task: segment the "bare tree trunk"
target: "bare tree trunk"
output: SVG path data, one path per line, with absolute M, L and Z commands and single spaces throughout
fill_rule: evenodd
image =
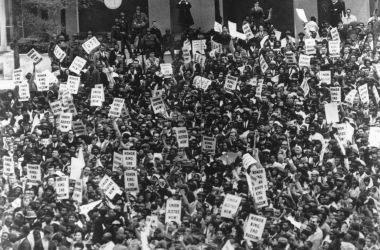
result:
M 18 44 L 19 34 L 19 19 L 21 11 L 21 5 L 20 0 L 12 0 L 11 3 L 12 1 L 13 27 L 13 34 L 14 54 L 14 69 L 18 69 L 20 66 L 19 48 Z

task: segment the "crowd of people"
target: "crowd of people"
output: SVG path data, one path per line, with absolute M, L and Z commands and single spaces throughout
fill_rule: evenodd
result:
M 305 25 L 305 30 L 294 37 L 290 31 L 279 31 L 271 22 L 272 10 L 263 10 L 257 2 L 240 26 L 248 24 L 250 28 L 241 33 L 230 25 L 207 32 L 192 28 L 191 5 L 187 0 L 181 0 L 179 5 L 188 17 L 184 22 L 185 29 L 179 41 L 169 30 L 164 33 L 137 7 L 132 23 L 128 23 L 123 13 L 116 19 L 109 36 L 96 36 L 89 30 L 87 38 L 55 36 L 48 51 L 53 65 L 48 90 L 40 91 L 35 72 L 25 73 L 31 97 L 20 102 L 19 86 L 0 97 L 1 145 L 0 213 L 1 217 L 0 249 L 35 250 L 71 249 L 76 250 L 201 249 L 316 250 L 320 249 L 337 250 L 380 250 L 380 136 L 375 130 L 380 127 L 379 105 L 380 49 L 376 28 L 379 21 L 375 14 L 369 22 L 359 23 L 349 11 L 328 21 L 319 22 L 314 16 Z M 87 61 L 79 74 L 68 69 L 77 55 Z M 94 37 L 101 43 L 88 54 L 81 45 Z M 265 218 L 261 229 L 251 230 L 251 215 Z M 67 87 L 74 77 L 81 77 L 78 89 Z M 340 41 L 338 52 L 333 53 L 330 41 Z M 56 46 L 66 53 L 65 58 L 57 59 Z M 310 60 L 309 65 L 304 65 L 303 59 L 306 54 Z M 258 198 L 256 188 L 265 188 Z M 96 90 L 100 90 L 100 100 L 95 98 Z M 234 198 L 232 204 L 226 201 L 226 196 Z M 253 232 L 259 236 L 254 240 L 249 234 Z M 331 114 L 330 105 L 338 108 Z M 232 212 L 226 217 L 226 209 Z

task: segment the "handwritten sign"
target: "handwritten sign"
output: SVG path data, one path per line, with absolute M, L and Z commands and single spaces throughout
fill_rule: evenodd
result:
M 71 64 L 69 68 L 69 70 L 79 75 L 80 75 L 81 71 L 86 64 L 87 61 L 84 59 L 78 56 L 77 55 Z
M 234 214 L 236 214 L 237 211 L 241 201 L 241 197 L 229 194 L 227 194 L 224 200 L 222 207 L 221 213 L 221 217 L 228 218 L 232 219 Z

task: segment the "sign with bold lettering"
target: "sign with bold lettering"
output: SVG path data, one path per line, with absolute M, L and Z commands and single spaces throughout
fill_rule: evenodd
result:
M 44 73 L 36 73 L 35 78 L 36 80 L 37 90 L 41 92 L 44 91 L 48 91 L 49 89 L 49 83 L 47 81 L 47 75 Z
M 151 98 L 151 103 L 153 110 L 155 114 L 163 113 L 167 112 L 166 111 L 165 105 L 161 97 L 154 97 L 156 98 Z
M 216 138 L 214 137 L 202 136 L 202 151 L 214 154 L 215 153 L 216 145 Z
M 253 38 L 254 38 L 254 36 L 251 29 L 249 24 L 247 23 L 243 25 L 243 31 L 247 38 L 249 40 Z
M 99 183 L 99 187 L 103 190 L 105 194 L 109 199 L 113 199 L 114 198 L 116 194 L 122 194 L 122 192 L 119 186 L 107 175 L 105 175 Z
M 299 67 L 308 67 L 309 69 L 310 65 L 311 56 L 310 58 L 310 56 L 301 54 L 299 58 Z
M 330 92 L 331 102 L 333 102 L 340 103 L 341 101 L 341 87 L 330 87 Z
M 80 77 L 71 75 L 69 75 L 67 81 L 67 85 L 68 89 L 71 94 L 77 94 L 80 83 Z
M 113 102 L 109 111 L 109 117 L 116 117 L 116 118 L 121 116 L 122 110 L 124 106 L 124 99 L 122 98 L 114 98 Z
M 30 93 L 29 86 L 28 82 L 22 82 L 19 86 L 19 101 L 23 102 L 24 101 L 28 101 L 30 97 Z
M 65 52 L 57 45 L 56 45 L 54 50 L 54 54 L 57 59 L 61 62 L 63 61 L 63 60 L 66 56 L 67 55 L 66 52 Z
M 227 90 L 232 92 L 233 91 L 236 89 L 238 80 L 238 77 L 227 75 L 226 78 L 224 88 Z
M 263 55 L 260 55 L 260 67 L 263 74 L 265 74 L 266 70 L 267 71 L 269 67 Z
M 267 206 L 268 206 L 268 200 L 266 194 L 266 189 L 264 184 L 260 185 L 254 185 L 253 188 L 253 192 L 254 196 L 255 204 L 257 208 L 261 208 Z
M 137 166 L 137 151 L 133 150 L 123 150 L 123 157 L 122 155 L 123 166 L 125 166 L 127 168 L 136 168 Z
M 127 170 L 124 172 L 125 190 L 128 192 L 139 192 L 138 180 L 137 171 L 133 170 Z
M 319 74 L 320 79 L 321 83 L 325 83 L 329 85 L 331 84 L 331 71 L 320 71 Z
M 13 72 L 13 81 L 15 86 L 19 86 L 22 83 L 23 79 L 23 71 L 20 67 L 19 69 L 14 69 Z
M 172 222 L 170 221 L 175 221 L 176 223 L 181 224 L 181 201 L 179 200 L 168 199 L 167 202 L 166 206 L 165 219 L 165 223 Z
M 70 113 L 61 113 L 60 115 L 60 119 L 59 128 L 61 132 L 69 132 L 71 130 L 72 124 L 72 114 Z
M 359 95 L 362 103 L 365 104 L 369 104 L 369 94 L 367 84 L 365 84 L 358 87 L 358 89 Z
M 180 148 L 184 148 L 189 147 L 188 133 L 186 127 L 177 127 L 173 129 L 175 130 L 178 144 L 179 149 Z
M 329 49 L 330 57 L 339 57 L 340 55 L 340 41 L 338 40 L 334 41 L 329 41 Z
M 13 158 L 9 156 L 3 156 L 3 176 L 7 176 L 13 174 L 14 174 L 14 165 Z
M 60 115 L 60 113 L 61 113 L 63 109 L 62 108 L 61 102 L 60 101 L 57 101 L 49 103 L 53 114 L 56 115 Z
M 261 239 L 265 226 L 266 222 L 266 218 L 261 216 L 250 214 L 248 218 L 248 220 L 244 227 L 244 239 L 251 241 L 255 241 L 256 242 Z
M 90 106 L 98 106 L 98 107 L 102 106 L 103 100 L 102 102 L 103 93 L 102 89 L 98 88 L 92 88 L 91 91 L 91 102 Z
M 206 42 L 206 40 L 204 39 L 202 40 L 193 40 L 192 43 L 192 52 L 194 57 L 197 52 L 199 52 L 197 53 L 203 54 L 205 53 L 205 49 L 207 49 Z
M 357 94 L 357 90 L 353 89 L 355 90 L 352 90 L 346 95 L 345 100 L 346 103 L 350 104 L 350 106 L 353 106 L 356 94 Z
M 305 50 L 307 55 L 311 55 L 316 54 L 316 44 L 315 39 L 311 38 L 309 39 L 305 39 L 305 48 L 306 48 Z
M 243 166 L 245 169 L 249 169 L 247 168 L 252 165 L 256 165 L 257 164 L 257 160 L 255 160 L 249 153 L 245 153 L 247 154 L 244 154 L 242 158 Z
M 161 63 L 160 65 L 161 73 L 164 75 L 173 75 L 173 71 L 172 64 L 170 63 Z
M 228 218 L 232 219 L 234 214 L 236 214 L 237 211 L 241 201 L 241 197 L 229 194 L 227 194 L 224 200 L 222 207 L 221 213 L 221 217 Z
M 27 178 L 28 180 L 38 182 L 36 181 L 41 181 L 41 168 L 39 164 L 27 164 Z
M 72 197 L 73 200 L 78 202 L 79 205 L 82 204 L 83 200 L 83 180 L 76 180 L 75 182 L 74 189 Z
M 35 49 L 31 49 L 27 54 L 28 57 L 31 58 L 34 63 L 37 64 L 42 61 L 43 58 L 42 57 Z
M 85 65 L 87 61 L 84 59 L 78 56 L 77 55 L 71 64 L 69 68 L 69 70 L 79 75 L 80 75 L 81 71 Z
M 72 128 L 74 132 L 77 135 L 75 136 L 87 135 L 87 131 L 86 127 L 81 120 L 77 121 L 72 121 Z
M 92 37 L 92 38 L 88 40 L 84 43 L 82 45 L 83 49 L 85 50 L 87 54 L 90 54 L 92 50 L 93 50 L 99 46 L 100 46 L 100 43 L 96 37 Z
M 332 40 L 336 41 L 339 40 L 340 42 L 340 36 L 338 31 L 337 28 L 333 28 L 330 30 L 331 34 Z
M 69 199 L 69 177 L 67 176 L 59 176 L 61 177 L 57 177 L 56 180 L 55 184 L 56 186 L 56 190 L 57 198 L 58 200 Z

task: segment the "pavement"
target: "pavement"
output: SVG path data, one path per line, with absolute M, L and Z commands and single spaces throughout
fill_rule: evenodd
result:
M 5 52 L 0 54 L 0 90 L 13 89 L 14 85 L 12 80 L 13 76 L 14 63 L 13 56 L 13 51 L 8 51 L 10 52 Z M 20 54 L 20 65 L 23 70 L 24 76 L 29 72 L 33 72 L 33 63 L 31 59 L 24 54 Z M 41 72 L 45 70 L 51 71 L 51 61 L 47 54 L 42 54 L 43 59 L 40 63 L 36 65 L 36 72 Z

